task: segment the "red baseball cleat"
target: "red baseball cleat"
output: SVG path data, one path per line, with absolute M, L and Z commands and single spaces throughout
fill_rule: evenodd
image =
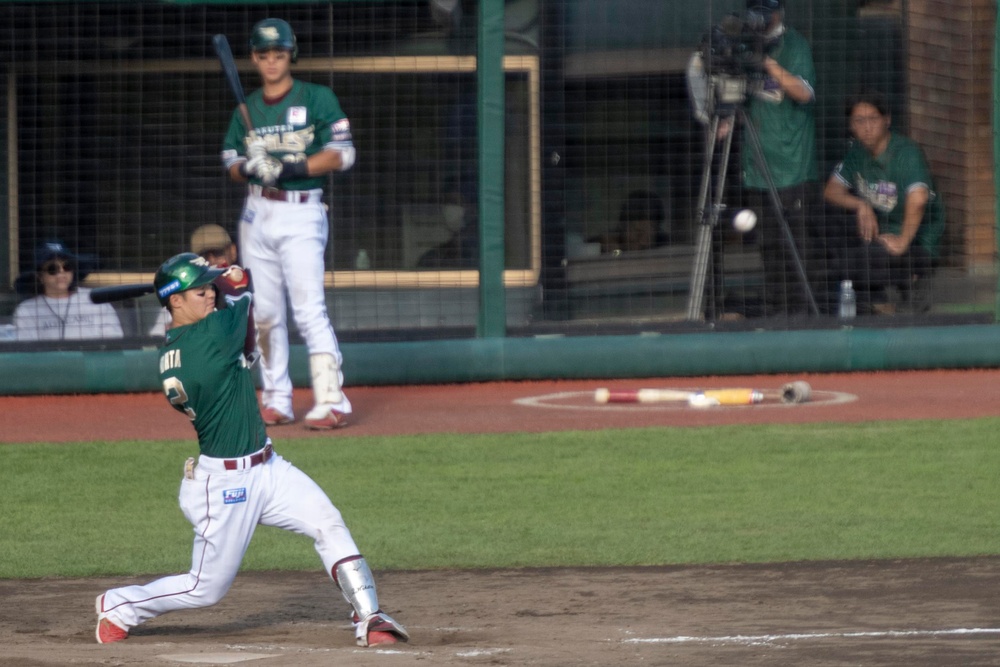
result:
M 95 632 L 96 639 L 99 644 L 105 644 L 118 642 L 127 639 L 129 631 L 119 626 L 105 616 L 103 612 L 103 601 L 104 595 L 102 594 L 95 599 L 95 610 L 98 616 L 98 620 Z

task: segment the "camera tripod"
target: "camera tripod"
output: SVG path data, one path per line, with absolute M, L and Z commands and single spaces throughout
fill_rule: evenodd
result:
M 686 317 L 689 321 L 703 320 L 703 304 L 709 269 L 713 267 L 712 310 L 717 308 L 722 284 L 721 265 L 722 255 L 721 246 L 714 249 L 713 236 L 721 214 L 725 207 L 722 201 L 733 139 L 737 120 L 742 124 L 756 163 L 765 179 L 770 199 L 778 220 L 787 247 L 806 295 L 811 314 L 818 315 L 819 311 L 791 230 L 788 223 L 770 171 L 765 161 L 758 132 L 748 118 L 742 104 L 721 108 L 713 113 L 706 129 L 705 158 L 697 208 L 699 227 L 695 257 L 692 270 Z M 732 121 L 732 127 L 722 142 L 718 175 L 710 207 L 707 201 L 712 183 L 712 167 L 718 142 L 717 137 L 720 126 L 724 119 Z

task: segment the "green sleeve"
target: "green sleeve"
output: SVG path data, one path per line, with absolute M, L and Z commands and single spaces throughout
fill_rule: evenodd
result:
M 805 80 L 811 86 L 815 87 L 816 72 L 809 45 L 801 35 L 796 32 L 790 32 L 786 37 L 788 43 L 775 60 L 783 67 L 791 73 Z
M 247 130 L 238 111 L 234 110 L 223 144 L 223 150 L 235 150 L 240 154 L 245 153 L 245 145 L 244 140 L 248 131 Z
M 210 335 L 221 342 L 221 346 L 227 355 L 240 355 L 243 351 L 251 299 L 248 295 L 238 299 L 226 307 L 210 315 Z
M 834 174 L 844 181 L 851 190 L 856 189 L 856 176 L 861 170 L 861 156 L 859 152 L 857 143 L 852 143 L 843 159 L 834 169 Z
M 332 140 L 332 124 L 346 117 L 342 110 L 338 99 L 331 89 L 323 86 L 317 86 L 315 93 L 316 137 L 315 145 L 321 149 Z
M 932 186 L 932 179 L 929 168 L 919 147 L 914 143 L 907 141 L 901 145 L 899 154 L 895 157 L 896 172 L 894 176 L 900 188 L 900 195 L 905 194 L 913 184 L 921 183 L 925 184 L 929 190 Z

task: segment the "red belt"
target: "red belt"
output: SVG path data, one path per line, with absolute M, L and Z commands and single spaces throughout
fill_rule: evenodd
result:
M 297 203 L 309 202 L 312 197 L 312 193 L 307 190 L 283 190 L 279 188 L 268 187 L 251 184 L 249 188 L 250 193 L 274 201 L 279 201 Z
M 268 461 L 273 454 L 273 450 L 272 445 L 268 444 L 263 450 L 257 453 L 253 454 L 249 457 L 249 467 L 253 467 Z M 224 460 L 224 466 L 226 470 L 235 470 L 240 469 L 242 463 L 246 457 L 242 459 L 228 459 Z

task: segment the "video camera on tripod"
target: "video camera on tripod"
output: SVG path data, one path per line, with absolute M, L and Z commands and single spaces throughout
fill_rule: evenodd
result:
M 707 124 L 711 115 L 721 108 L 732 108 L 743 103 L 756 86 L 760 86 L 764 78 L 763 66 L 767 46 L 762 27 L 756 21 L 743 19 L 733 12 L 727 15 L 704 36 L 700 48 L 692 56 L 688 66 L 687 77 L 689 91 L 696 118 L 701 122 Z
M 699 320 L 707 317 L 703 305 L 709 273 L 713 276 L 711 312 L 721 300 L 721 244 L 712 236 L 724 207 L 723 196 L 733 137 L 737 125 L 742 127 L 747 148 L 767 183 L 767 188 L 787 250 L 793 261 L 813 314 L 818 314 L 818 309 L 781 202 L 764 155 L 757 129 L 749 120 L 745 105 L 749 96 L 763 89 L 767 77 L 764 67 L 769 53 L 780 41 L 782 30 L 774 16 L 783 17 L 783 0 L 748 0 L 745 20 L 734 13 L 728 15 L 703 38 L 700 49 L 691 56 L 686 74 L 694 117 L 705 126 L 704 160 L 696 214 L 699 227 L 695 257 L 692 269 L 687 314 L 689 320 Z M 713 165 L 719 167 L 713 178 Z

